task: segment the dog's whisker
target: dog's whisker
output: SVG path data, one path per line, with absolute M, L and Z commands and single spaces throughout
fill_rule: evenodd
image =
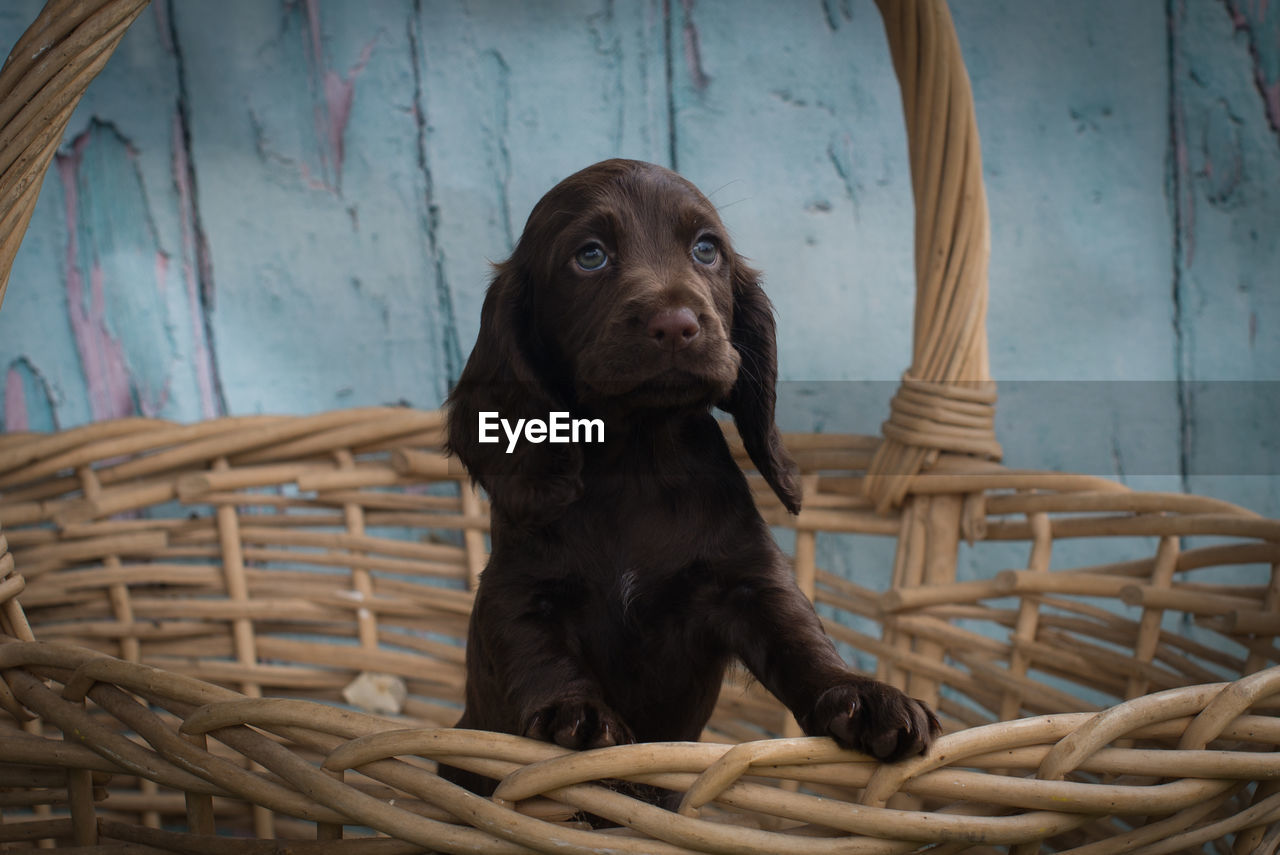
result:
M 741 177 L 732 179 L 706 194 L 707 198 L 711 199 L 723 190 L 735 184 L 739 183 L 743 180 Z
M 717 205 L 717 211 L 723 212 L 725 209 L 749 200 L 754 197 L 742 197 L 742 198 L 721 205 Z

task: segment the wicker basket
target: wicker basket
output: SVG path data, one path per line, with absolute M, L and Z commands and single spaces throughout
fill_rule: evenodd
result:
M 440 414 L 402 409 L 347 410 L 308 417 L 234 417 L 186 426 L 141 419 L 105 422 L 52 435 L 0 436 L 0 849 L 50 845 L 83 852 L 455 852 L 812 853 L 985 851 L 1170 852 L 1203 847 L 1274 853 L 1280 835 L 1280 524 L 1214 499 L 1134 492 L 1099 477 L 1006 469 L 997 463 L 985 345 L 986 218 L 968 88 L 945 4 L 924 0 L 881 4 L 903 92 L 916 188 L 918 293 L 915 357 L 881 437 L 788 436 L 806 479 L 806 510 L 791 518 L 753 475 L 766 518 L 793 533 L 796 574 L 845 652 L 939 709 L 948 732 L 925 758 L 885 767 L 824 739 L 799 738 L 783 708 L 750 681 L 729 681 L 703 743 L 633 745 L 580 753 L 515 737 L 451 730 L 463 687 L 462 640 L 474 581 L 485 560 L 486 505 L 440 450 Z M 143 2 L 53 2 L 0 71 L 0 275 L 4 275 L 72 106 Z M 834 533 L 896 538 L 892 589 L 880 594 L 816 567 L 817 537 Z M 437 759 L 504 779 L 492 800 L 465 793 L 433 774 Z M 1105 565 L 1058 569 L 1074 538 L 1105 541 L 1119 560 Z M 686 794 L 677 813 L 631 799 L 617 779 L 657 784 Z M 983 577 L 956 581 L 961 548 Z M 577 820 L 585 811 L 618 824 L 597 830 Z M 1204 536 L 1207 545 L 1184 549 L 1186 536 Z

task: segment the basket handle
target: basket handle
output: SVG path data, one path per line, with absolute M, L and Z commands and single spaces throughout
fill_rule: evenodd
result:
M 133 20 L 141 13 L 150 0 L 50 0 L 13 48 L 0 71 L 0 300 L 2 304 L 12 265 L 35 207 L 41 187 L 73 111 L 90 82 L 105 65 Z
M 944 0 L 877 0 L 900 85 L 906 124 L 915 209 L 915 261 L 917 292 L 914 316 L 912 363 L 892 401 L 890 416 L 882 427 L 884 437 L 867 472 L 866 491 L 882 514 L 902 502 L 915 475 L 946 451 L 999 459 L 1002 453 L 994 433 L 996 389 L 990 375 L 986 329 L 988 290 L 989 226 L 978 133 L 970 84 L 949 10 Z

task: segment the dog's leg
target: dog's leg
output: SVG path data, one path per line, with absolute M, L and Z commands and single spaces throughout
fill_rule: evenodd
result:
M 724 601 L 722 627 L 727 643 L 759 681 L 794 713 L 806 735 L 834 737 L 842 746 L 858 750 L 882 760 L 895 761 L 923 753 L 940 730 L 936 716 L 925 705 L 890 686 L 854 672 L 843 661 L 825 632 L 813 607 L 794 582 L 784 557 L 778 552 L 768 558 L 762 571 L 747 574 L 731 588 Z
M 603 689 L 584 659 L 577 633 L 573 595 L 559 596 L 555 590 L 520 579 L 519 584 L 505 585 L 500 575 L 488 574 L 481 586 L 474 609 L 467 654 L 468 683 L 467 716 L 474 726 L 528 736 L 575 749 L 595 748 L 634 741 L 631 730 L 607 704 Z

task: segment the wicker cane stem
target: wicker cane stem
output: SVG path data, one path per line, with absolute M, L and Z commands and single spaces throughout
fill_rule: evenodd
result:
M 0 73 L 0 213 L 0 299 L 2 303 L 12 265 L 33 212 L 44 179 L 72 113 L 91 80 L 102 70 L 129 26 L 147 5 L 148 0 L 50 0 L 10 53 Z
M 881 513 L 902 502 L 915 475 L 943 450 L 1000 459 L 1001 451 L 993 433 L 995 386 L 990 379 L 985 322 L 988 292 L 989 229 L 978 136 L 969 81 L 947 5 L 941 0 L 877 0 L 900 85 L 907 129 L 915 206 L 915 260 L 917 283 L 912 362 L 893 401 L 889 419 L 883 425 L 884 440 L 869 469 L 865 490 Z

